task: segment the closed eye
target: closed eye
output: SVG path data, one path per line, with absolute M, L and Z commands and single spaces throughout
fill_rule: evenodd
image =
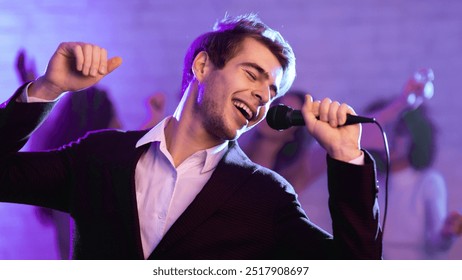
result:
M 278 97 L 277 87 L 273 85 L 270 86 L 271 97 L 273 100 Z
M 258 81 L 256 80 L 262 79 L 262 82 L 266 80 L 269 80 L 269 74 L 261 67 L 257 64 L 249 62 L 245 62 L 247 63 L 243 63 L 243 69 L 246 73 L 249 78 L 253 81 Z M 269 86 L 271 96 L 269 96 L 273 99 L 277 97 L 278 97 L 278 87 L 273 84 Z M 259 74 L 255 74 L 254 72 L 255 71 Z
M 257 80 L 257 76 L 252 72 L 248 70 L 245 70 L 245 71 L 250 78 L 255 81 Z

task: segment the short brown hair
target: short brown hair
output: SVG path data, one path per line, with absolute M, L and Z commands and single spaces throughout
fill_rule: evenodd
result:
M 215 24 L 213 31 L 202 34 L 192 42 L 185 56 L 182 83 L 182 92 L 184 92 L 193 78 L 192 67 L 193 60 L 199 52 L 203 51 L 207 52 L 212 62 L 217 68 L 222 69 L 228 61 L 236 55 L 243 40 L 247 38 L 253 38 L 262 43 L 276 56 L 283 69 L 283 78 L 277 95 L 281 95 L 288 91 L 294 81 L 296 73 L 295 68 L 295 56 L 291 47 L 278 32 L 270 28 L 265 24 L 254 14 L 248 14 L 232 18 L 227 16 L 221 21 Z

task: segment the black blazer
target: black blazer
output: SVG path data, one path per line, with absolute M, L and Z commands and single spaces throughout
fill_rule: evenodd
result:
M 301 208 L 294 190 L 286 180 L 274 172 L 251 162 L 235 142 L 231 140 L 228 150 L 205 186 L 185 211 L 173 225 L 150 256 L 150 259 L 381 259 L 382 247 L 376 200 L 377 193 L 374 164 L 368 155 L 364 166 L 351 165 L 328 158 L 330 209 L 333 221 L 333 237 L 310 222 Z M 74 143 L 50 152 L 17 152 L 26 139 L 30 131 L 50 108 L 50 103 L 19 104 L 11 100 L 0 107 L 0 200 L 48 207 L 68 212 L 74 217 L 76 225 L 74 259 L 143 259 L 136 199 L 134 178 L 136 162 L 149 145 L 135 148 L 136 143 L 147 131 L 103 131 L 92 133 Z M 23 124 L 21 131 L 15 130 Z

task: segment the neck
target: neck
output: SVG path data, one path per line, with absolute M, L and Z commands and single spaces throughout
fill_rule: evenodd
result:
M 223 140 L 217 139 L 210 136 L 204 128 L 202 124 L 194 114 L 193 108 L 197 87 L 192 83 L 185 92 L 173 116 L 165 127 L 165 135 L 167 148 L 173 159 L 175 167 L 179 166 L 184 160 L 198 151 L 204 150 L 220 144 L 224 142 Z

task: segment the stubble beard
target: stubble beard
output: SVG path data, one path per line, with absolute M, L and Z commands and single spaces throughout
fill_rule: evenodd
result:
M 217 139 L 218 141 L 233 140 L 238 138 L 238 134 L 230 129 L 226 121 L 226 116 L 223 111 L 219 111 L 221 107 L 217 102 L 211 98 L 208 98 L 201 93 L 196 101 L 195 105 L 195 109 L 196 113 L 201 119 L 203 123 L 204 128 L 208 134 Z

